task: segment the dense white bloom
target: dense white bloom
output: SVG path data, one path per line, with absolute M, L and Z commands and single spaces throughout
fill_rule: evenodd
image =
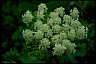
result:
M 66 15 L 66 13 L 63 18 L 63 22 L 70 24 L 72 17 L 71 19 L 70 15 Z
M 39 49 L 46 50 L 48 49 L 46 48 L 50 48 L 50 44 L 49 39 L 45 38 L 43 38 L 40 42 Z
M 41 10 L 44 12 L 47 12 L 47 8 L 48 9 L 46 5 L 46 4 L 41 3 L 38 7 L 38 11 L 42 11 Z
M 41 20 L 37 20 L 34 24 L 34 28 L 35 30 L 39 30 L 40 29 L 40 25 L 41 27 L 43 23 Z
M 49 30 L 49 26 L 47 24 L 43 24 L 40 26 L 40 30 L 43 32 L 47 32 Z
M 41 10 L 42 11 L 37 11 L 37 19 L 44 19 L 44 15 L 45 16 L 43 11 Z
M 55 43 L 61 43 L 62 39 L 61 40 L 60 35 L 54 35 L 51 39 L 53 43 L 57 44 Z
M 66 53 L 74 53 L 76 51 L 75 48 L 76 47 L 75 43 L 71 43 L 70 41 L 66 39 L 66 40 L 61 41 L 63 42 L 62 45 L 66 45 L 64 46 L 68 49 L 66 49 Z
M 61 29 L 61 26 L 57 25 L 53 25 L 55 26 L 52 26 L 53 33 L 60 33 Z
M 50 26 L 54 26 L 52 25 L 59 24 L 57 25 L 61 24 L 61 18 L 59 17 L 55 18 L 50 18 L 48 22 L 46 23 Z
M 72 42 L 75 38 L 75 29 L 70 29 L 70 31 L 68 31 L 68 37 Z
M 52 37 L 53 32 L 52 31 L 50 28 L 48 31 L 44 33 L 46 35 L 44 36 L 48 38 Z
M 77 30 L 78 28 L 81 24 L 78 20 L 72 20 L 70 25 L 72 28 Z
M 78 21 L 79 13 L 79 12 L 75 6 L 72 11 L 72 9 L 70 10 L 70 14 L 73 19 L 77 19 Z
M 42 31 L 38 30 L 34 35 L 34 38 L 37 40 L 42 39 L 44 34 Z
M 23 30 L 22 35 L 23 33 L 23 37 L 27 43 L 35 42 L 38 43 L 36 42 L 40 43 L 39 42 L 41 43 L 36 45 L 37 47 L 39 44 L 39 49 L 46 50 L 50 48 L 50 49 L 53 48 L 53 51 L 51 51 L 53 55 L 62 55 L 64 52 L 68 54 L 74 53 L 76 51 L 75 48 L 76 47 L 75 43 L 71 43 L 74 42 L 75 39 L 82 39 L 87 38 L 88 28 L 83 26 L 79 21 L 79 10 L 78 12 L 77 8 L 71 9 L 70 14 L 70 15 L 65 14 L 64 10 L 66 9 L 62 7 L 57 8 L 52 12 L 49 14 L 46 13 L 48 8 L 47 9 L 46 4 L 41 3 L 38 7 L 38 11 L 35 11 L 37 12 L 33 14 L 35 14 L 34 21 L 35 21 L 37 22 L 32 22 L 33 17 L 30 11 L 28 10 L 23 16 L 22 14 L 23 22 L 26 23 L 28 25 L 30 21 L 31 22 L 34 24 L 31 24 L 28 26 L 26 27 L 29 28 L 30 25 L 32 25 L 32 27 L 35 29 L 32 29 L 32 31 L 29 29 L 28 29 Z M 32 40 L 37 40 L 35 41 Z M 51 46 L 53 47 L 50 47 Z
M 27 12 L 23 15 L 22 16 L 23 22 L 27 24 L 27 23 L 32 22 L 33 17 L 30 11 L 28 9 Z
M 56 8 L 54 11 L 58 13 L 60 16 L 61 17 L 63 17 L 64 13 L 64 10 L 66 10 L 62 7 L 58 7 L 60 8 Z
M 54 25 L 54 21 L 51 17 L 47 22 L 47 23 L 49 26 L 53 26 Z
M 76 38 L 80 39 L 84 39 L 86 35 L 85 32 L 84 26 L 79 26 L 77 31 L 76 32 Z
M 71 28 L 68 23 L 64 23 L 66 24 L 61 24 L 63 25 L 62 30 L 63 31 L 66 33 L 68 33 L 68 32 Z
M 52 51 L 53 55 L 59 55 L 59 56 L 63 54 L 67 48 L 63 45 L 59 44 L 55 44 L 55 47 L 53 49 L 53 53 Z
M 25 31 L 24 29 L 22 33 L 23 35 L 23 39 L 24 37 L 25 41 L 30 42 L 32 42 L 33 38 L 33 31 L 29 30 L 30 29 L 25 29 Z
M 51 12 L 50 15 L 51 18 L 55 18 L 59 17 L 59 16 L 57 12 Z
M 55 21 L 52 23 L 57 24 L 61 24 L 61 19 L 62 18 L 58 17 L 53 19 Z
M 72 53 L 75 53 L 76 52 L 75 47 L 76 47 L 75 43 L 70 43 L 69 47 L 67 48 L 66 53 L 70 53 L 68 54 Z
M 63 32 L 60 32 L 60 39 L 63 39 L 61 40 L 66 39 L 67 39 L 67 34 Z

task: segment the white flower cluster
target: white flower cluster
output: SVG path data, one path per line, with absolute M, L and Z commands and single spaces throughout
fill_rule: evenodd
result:
M 39 50 L 41 48 L 43 50 L 47 50 L 47 48 L 50 48 L 50 43 L 48 39 L 46 38 L 44 38 L 41 40 L 41 44 L 39 46 Z
M 25 31 L 24 29 L 22 33 L 23 35 L 23 39 L 24 37 L 25 41 L 30 42 L 32 42 L 33 36 L 33 31 L 29 30 L 30 29 L 25 29 Z
M 37 16 L 36 14 L 38 20 L 39 19 L 44 19 L 44 15 L 45 17 L 44 13 L 46 13 L 48 8 L 47 9 L 46 4 L 41 3 L 38 7 Z
M 60 17 L 64 17 L 63 16 L 65 12 L 64 13 L 65 8 L 61 7 L 58 8 L 53 11 L 57 11 L 55 12 L 59 14 L 57 15 L 60 15 Z
M 52 54 L 55 55 L 61 55 L 65 53 L 74 53 L 76 51 L 75 48 L 76 47 L 75 43 L 71 43 L 74 42 L 75 39 L 82 39 L 87 38 L 87 36 L 88 28 L 83 26 L 79 21 L 79 10 L 78 12 L 77 8 L 75 8 L 71 9 L 70 14 L 70 15 L 65 14 L 64 10 L 66 9 L 62 7 L 56 9 L 52 12 L 51 12 L 47 18 L 48 18 L 46 22 L 47 23 L 43 22 L 46 20 L 41 20 L 45 18 L 46 17 L 44 17 L 46 13 L 47 15 L 47 9 L 49 9 L 45 6 L 47 5 L 42 3 L 38 6 L 38 10 L 36 14 L 36 19 L 33 20 L 36 20 L 36 22 L 34 22 L 34 26 L 33 30 L 25 29 L 25 31 L 24 29 L 22 33 L 24 38 L 27 42 L 31 42 L 36 43 L 32 40 L 38 40 L 39 43 L 40 41 L 39 45 L 39 49 L 46 50 L 49 48 L 52 48 L 52 47 L 49 46 L 51 45 L 53 46 L 53 49 Z M 32 21 L 33 16 L 32 16 L 31 12 L 27 11 L 22 18 L 23 18 L 24 23 L 27 23 Z M 35 18 L 35 15 L 34 17 Z
M 32 22 L 33 17 L 30 11 L 28 9 L 27 12 L 23 15 L 22 16 L 23 22 L 27 24 L 30 22 Z

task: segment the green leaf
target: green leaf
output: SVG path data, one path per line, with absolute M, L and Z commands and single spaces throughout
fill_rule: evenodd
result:
M 94 37 L 94 35 L 95 31 L 93 29 L 89 34 L 90 37 Z
M 73 55 L 71 54 L 68 55 L 69 60 L 73 63 L 77 63 L 77 62 Z
M 20 59 L 22 62 L 23 63 L 33 63 L 37 61 L 37 58 L 35 57 L 23 57 Z
M 12 62 L 6 61 L 2 61 L 2 63 L 10 63 Z
M 86 51 L 76 51 L 75 56 L 85 57 L 84 56 L 86 55 Z
M 21 63 L 44 63 L 44 62 L 37 59 L 37 58 L 33 56 L 31 57 L 23 57 L 19 59 L 23 62 Z

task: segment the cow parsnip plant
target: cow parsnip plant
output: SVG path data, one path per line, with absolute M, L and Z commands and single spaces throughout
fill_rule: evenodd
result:
M 80 22 L 79 19 L 79 14 L 80 14 L 76 7 L 74 7 L 74 8 L 70 10 L 70 14 L 69 15 L 64 12 L 65 8 L 61 7 L 57 8 L 52 12 L 51 11 L 49 15 L 47 12 L 48 8 L 47 8 L 46 4 L 41 3 L 38 7 L 38 10 L 34 12 L 34 13 L 28 10 L 27 10 L 25 14 L 23 15 L 22 16 L 23 21 L 27 26 L 30 24 L 32 28 L 31 29 L 28 27 L 24 30 L 23 29 L 22 35 L 23 33 L 23 37 L 25 40 L 27 45 L 30 46 L 28 45 L 29 43 L 31 47 L 32 46 L 34 45 L 34 47 L 41 50 L 48 50 L 48 51 L 53 53 L 50 54 L 59 56 L 63 54 L 68 54 L 75 53 L 76 51 L 75 46 L 76 48 L 76 45 L 74 41 L 75 40 L 77 39 L 80 40 L 87 38 L 88 28 L 83 26 Z M 51 48 L 53 50 L 51 51 L 50 51 L 47 49 Z

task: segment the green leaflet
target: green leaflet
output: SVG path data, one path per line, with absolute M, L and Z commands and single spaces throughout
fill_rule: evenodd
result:
M 68 56 L 69 60 L 73 63 L 78 63 L 74 57 L 74 55 L 70 54 Z
M 23 57 L 19 59 L 23 62 L 21 63 L 44 63 L 44 62 L 39 60 L 35 57 L 34 56 L 32 57 Z

